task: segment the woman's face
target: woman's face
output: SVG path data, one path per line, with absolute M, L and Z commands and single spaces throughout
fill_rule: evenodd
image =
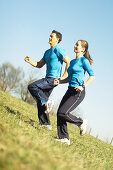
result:
M 74 52 L 76 53 L 80 53 L 85 51 L 86 50 L 82 47 L 81 42 L 82 41 L 77 41 L 77 42 L 74 47 Z

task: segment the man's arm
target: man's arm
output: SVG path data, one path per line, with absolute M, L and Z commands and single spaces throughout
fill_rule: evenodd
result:
M 68 83 L 68 77 L 62 80 L 58 79 L 59 78 L 54 79 L 54 85 L 62 84 L 67 83 Z
M 60 80 L 65 79 L 68 75 L 67 70 L 70 64 L 70 59 L 67 55 L 64 59 L 63 57 L 63 60 L 66 64 L 65 71 L 62 77 L 60 77 Z
M 30 57 L 28 56 L 26 56 L 24 60 L 30 64 L 35 67 L 40 68 L 44 66 L 46 62 L 43 60 L 42 59 L 38 62 L 32 61 Z

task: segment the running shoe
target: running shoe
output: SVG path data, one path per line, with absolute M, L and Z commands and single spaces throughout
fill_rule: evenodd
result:
M 56 139 L 56 141 L 58 141 L 62 143 L 66 143 L 66 144 L 70 145 L 70 139 L 64 138 L 62 139 Z
M 52 126 L 50 125 L 42 125 L 40 126 L 45 127 L 49 129 L 50 130 L 52 130 Z
M 52 126 L 50 125 L 46 125 L 46 127 L 50 130 L 52 130 Z
M 80 135 L 84 135 L 86 132 L 87 127 L 88 123 L 88 120 L 87 119 L 83 119 L 83 122 L 80 127 Z
M 46 107 L 45 113 L 47 114 L 48 113 L 52 110 L 54 103 L 55 102 L 51 99 L 49 99 L 45 105 Z

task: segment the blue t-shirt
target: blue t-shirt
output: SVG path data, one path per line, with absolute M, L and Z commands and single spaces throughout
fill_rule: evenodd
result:
M 86 72 L 86 70 L 89 75 L 90 76 L 94 76 L 94 74 L 88 59 L 86 59 L 83 55 L 83 57 L 76 59 L 71 60 L 70 65 L 67 71 L 68 71 L 68 75 L 69 87 L 75 87 L 80 86 L 84 84 L 84 80 L 85 72 Z
M 45 52 L 45 53 L 42 59 L 43 60 L 46 62 L 46 77 L 50 77 L 57 78 L 61 76 L 62 67 L 63 63 L 63 58 L 67 57 L 66 56 L 65 50 L 57 45 L 55 47 L 51 48 Z

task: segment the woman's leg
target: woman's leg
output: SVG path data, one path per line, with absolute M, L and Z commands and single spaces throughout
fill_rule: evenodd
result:
M 80 126 L 83 122 L 84 121 L 80 118 L 78 118 L 70 113 L 72 111 L 81 103 L 85 96 L 85 90 L 81 91 L 83 92 L 78 92 L 73 88 L 69 88 L 63 98 L 60 104 L 57 114 L 57 126 L 58 134 L 59 138 L 68 138 L 69 140 L 69 137 L 67 129 L 67 123 L 65 122 L 69 122 L 74 124 L 78 126 Z

